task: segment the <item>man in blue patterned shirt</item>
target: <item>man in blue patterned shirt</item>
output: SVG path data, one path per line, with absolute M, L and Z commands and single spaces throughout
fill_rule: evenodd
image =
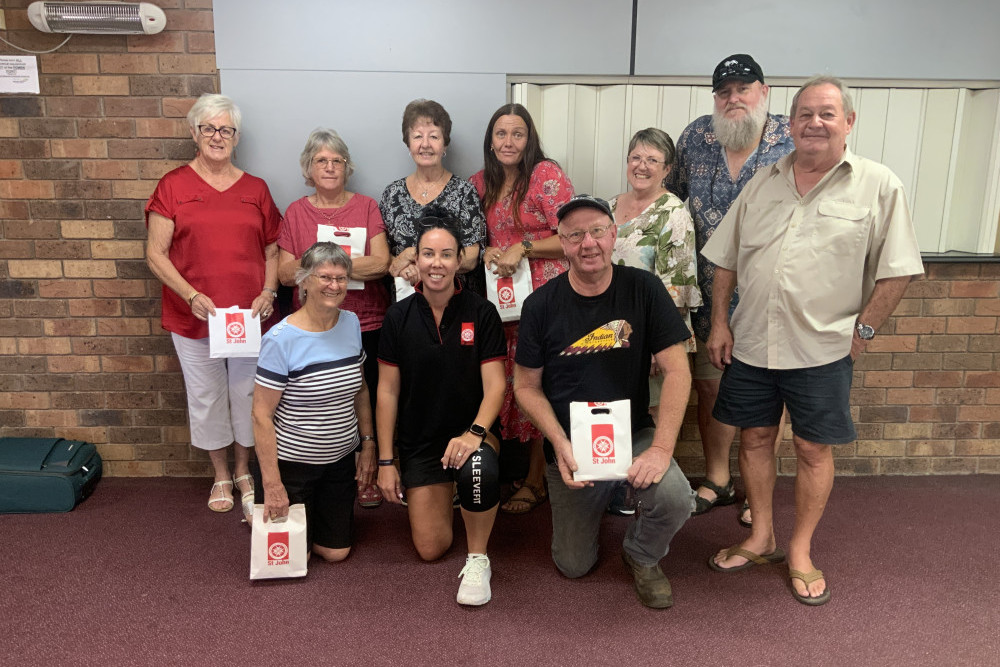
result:
M 698 344 L 692 381 L 698 395 L 698 420 L 706 462 L 706 481 L 699 487 L 695 515 L 706 512 L 716 506 L 732 504 L 736 499 L 730 474 L 729 453 L 737 429 L 714 420 L 712 412 L 719 389 L 721 373 L 710 364 L 705 344 L 710 333 L 712 288 L 715 265 L 700 255 L 702 249 L 744 187 L 760 168 L 773 164 L 794 149 L 787 116 L 768 113 L 768 89 L 759 64 L 748 54 L 735 54 L 721 61 L 713 73 L 714 112 L 693 121 L 682 133 L 677 142 L 677 164 L 671 173 L 669 187 L 687 202 L 695 224 L 698 259 L 698 283 L 702 291 L 704 305 L 692 313 L 692 323 Z M 738 520 L 746 526 L 751 522 L 749 508 L 745 503 Z M 739 296 L 734 294 L 730 307 L 731 316 Z

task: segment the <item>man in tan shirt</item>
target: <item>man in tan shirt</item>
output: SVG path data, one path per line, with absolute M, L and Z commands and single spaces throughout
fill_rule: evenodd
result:
M 713 556 L 708 563 L 716 571 L 731 572 L 785 560 L 785 553 L 776 546 L 772 520 L 772 497 L 776 474 L 772 448 L 783 402 L 790 413 L 797 462 L 796 519 L 787 555 L 793 595 L 803 604 L 820 605 L 829 600 L 830 592 L 823 574 L 812 565 L 810 544 L 832 487 L 834 468 L 831 445 L 849 443 L 856 438 L 849 407 L 853 362 L 898 303 L 912 276 L 924 272 L 901 183 L 887 167 L 853 154 L 845 145 L 856 117 L 848 90 L 838 78 L 822 76 L 808 80 L 792 99 L 791 129 L 796 151 L 754 176 L 702 252 L 716 266 L 712 326 L 708 347 L 713 365 L 725 370 L 713 416 L 720 421 L 741 428 L 740 465 L 754 517 L 750 538 Z M 741 299 L 730 324 L 725 304 L 738 282 Z

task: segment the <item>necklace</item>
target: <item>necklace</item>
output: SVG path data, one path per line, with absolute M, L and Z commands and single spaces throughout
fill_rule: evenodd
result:
M 430 192 L 434 190 L 437 184 L 443 181 L 445 178 L 450 176 L 449 171 L 444 170 L 443 174 L 433 181 L 425 183 L 423 188 L 419 195 L 419 196 L 422 201 L 426 201 Z M 416 172 L 413 177 L 413 182 L 416 190 L 417 182 Z
M 330 206 L 320 207 L 318 194 L 310 197 L 310 201 L 321 216 L 329 222 L 334 218 L 346 202 L 349 196 L 345 190 Z

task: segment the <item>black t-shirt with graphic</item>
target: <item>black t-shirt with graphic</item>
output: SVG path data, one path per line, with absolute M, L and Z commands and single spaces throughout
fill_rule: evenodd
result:
M 563 274 L 543 285 L 525 300 L 520 323 L 516 356 L 517 364 L 530 368 L 543 368 L 542 388 L 566 434 L 570 433 L 569 406 L 572 401 L 608 401 L 631 399 L 632 431 L 653 425 L 648 409 L 649 398 L 648 377 L 652 355 L 689 338 L 690 333 L 661 281 L 650 272 L 626 266 L 613 265 L 612 282 L 604 293 L 594 297 L 581 296 L 572 289 L 567 274 Z M 546 442 L 547 455 L 552 456 Z

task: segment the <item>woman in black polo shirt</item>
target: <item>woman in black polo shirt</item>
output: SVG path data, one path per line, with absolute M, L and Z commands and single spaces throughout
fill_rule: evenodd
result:
M 459 604 L 482 605 L 489 601 L 491 570 L 486 548 L 496 515 L 499 496 L 497 442 L 488 432 L 502 405 L 505 388 L 504 364 L 506 345 L 499 315 L 493 306 L 458 283 L 455 278 L 463 254 L 457 223 L 442 209 L 427 209 L 418 223 L 416 262 L 421 278 L 414 294 L 390 307 L 383 323 L 379 354 L 380 374 L 377 405 L 377 433 L 379 437 L 379 486 L 387 501 L 400 503 L 405 488 L 413 541 L 420 557 L 428 561 L 442 557 L 452 544 L 453 486 L 457 481 L 469 551 L 457 597 Z M 401 474 L 393 465 L 392 451 L 394 440 L 399 452 Z

